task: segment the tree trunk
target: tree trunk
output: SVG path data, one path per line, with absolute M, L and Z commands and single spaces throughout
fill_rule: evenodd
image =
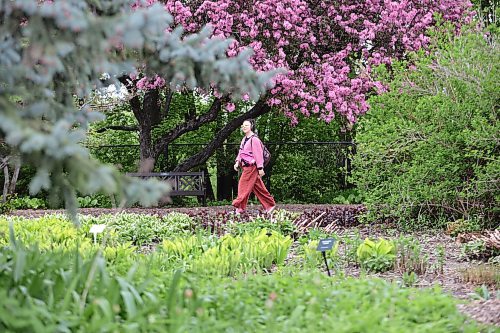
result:
M 205 124 L 214 120 L 221 109 L 222 103 L 226 101 L 227 97 L 220 99 L 215 99 L 210 109 L 206 114 L 196 117 L 194 109 L 187 110 L 186 114 L 187 118 L 184 123 L 174 128 L 168 133 L 162 136 L 157 142 L 153 142 L 152 131 L 156 126 L 160 124 L 163 118 L 168 116 L 171 100 L 172 102 L 172 92 L 167 91 L 163 111 L 160 101 L 160 93 L 158 89 L 146 91 L 142 104 L 138 95 L 135 96 L 129 100 L 130 106 L 138 123 L 140 154 L 140 159 L 139 172 L 147 172 L 152 171 L 160 154 L 165 152 L 169 144 L 185 133 L 196 130 Z M 134 87 L 127 83 L 127 87 L 129 91 L 134 92 Z
M 230 200 L 232 197 L 232 178 L 231 180 L 233 174 L 231 172 L 233 165 L 234 155 L 230 147 L 222 145 L 221 147 L 217 148 L 215 154 L 216 158 L 217 172 L 217 200 L 221 201 L 224 200 Z M 225 125 L 228 121 L 228 114 L 224 113 L 217 118 L 217 123 L 216 132 L 219 132 Z
M 8 167 L 8 163 L 9 155 L 1 160 L 0 165 L 1 166 L 3 167 L 4 175 L 4 184 L 3 189 L 2 202 L 6 202 L 7 200 L 8 191 L 10 182 L 10 177 Z
M 14 169 L 11 181 L 9 186 L 8 193 L 12 195 L 15 193 L 17 182 L 20 171 L 21 164 L 19 158 L 16 158 L 14 165 Z
M 254 107 L 245 113 L 232 120 L 222 129 L 218 132 L 213 140 L 199 152 L 179 164 L 173 171 L 187 171 L 206 162 L 210 156 L 212 156 L 215 150 L 223 144 L 233 131 L 240 127 L 244 120 L 251 118 L 255 118 L 270 111 L 270 107 L 263 100 L 259 100 Z
M 153 170 L 156 160 L 154 153 L 154 148 L 152 140 L 152 129 L 161 122 L 161 114 L 159 97 L 160 97 L 158 89 L 154 89 L 146 92 L 144 96 L 142 106 L 140 104 L 139 97 L 136 96 L 131 99 L 130 102 L 134 115 L 138 121 L 139 127 L 140 162 L 139 167 L 139 172 L 149 172 Z
M 230 200 L 232 199 L 233 187 L 233 180 L 234 172 L 230 172 L 230 170 L 225 170 L 221 173 L 218 173 L 217 180 L 217 200 L 221 201 L 224 200 Z

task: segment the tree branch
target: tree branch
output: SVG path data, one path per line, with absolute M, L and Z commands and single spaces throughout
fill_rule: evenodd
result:
M 213 154 L 216 149 L 220 147 L 227 138 L 237 129 L 238 129 L 245 120 L 251 118 L 255 118 L 266 113 L 270 112 L 271 108 L 265 103 L 266 99 L 262 98 L 250 110 L 234 119 L 218 132 L 212 142 L 206 146 L 199 152 L 179 164 L 173 171 L 180 172 L 189 170 L 206 162 L 207 159 Z
M 96 129 L 96 133 L 102 133 L 108 130 L 112 130 L 131 131 L 137 131 L 140 129 L 136 126 L 127 126 L 115 125 L 111 125 L 109 126 L 103 127 L 97 130 Z
M 0 157 L 0 169 L 3 169 L 6 165 L 7 167 L 8 162 L 11 157 L 12 156 L 7 156 L 5 157 Z
M 225 101 L 226 97 L 222 100 L 217 98 L 212 104 L 208 112 L 198 117 L 189 120 L 177 126 L 173 129 L 167 134 L 162 137 L 155 145 L 153 149 L 155 158 L 157 158 L 161 152 L 165 149 L 167 145 L 182 135 L 186 133 L 197 129 L 203 125 L 207 123 L 215 120 L 222 107 L 223 100 Z
M 170 109 L 171 102 L 174 94 L 174 91 L 172 90 L 167 86 L 165 90 L 165 104 L 163 108 L 164 110 L 162 114 L 162 117 L 165 118 L 168 116 Z

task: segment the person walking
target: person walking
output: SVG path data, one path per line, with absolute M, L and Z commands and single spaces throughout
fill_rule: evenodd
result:
M 254 132 L 255 130 L 255 122 L 252 118 L 244 121 L 241 127 L 244 134 L 234 166 L 236 172 L 241 166 L 242 172 L 238 186 L 238 193 L 237 198 L 231 203 L 236 209 L 237 214 L 245 212 L 250 194 L 254 192 L 256 196 L 264 208 L 267 214 L 271 214 L 276 206 L 275 200 L 270 194 L 263 182 L 261 177 L 265 176 L 264 169 L 263 144 Z

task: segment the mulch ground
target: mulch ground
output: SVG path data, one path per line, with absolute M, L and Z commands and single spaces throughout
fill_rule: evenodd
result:
M 477 299 L 476 289 L 480 286 L 463 281 L 463 270 L 477 264 L 465 261 L 460 258 L 461 245 L 456 243 L 453 238 L 441 232 L 425 233 L 411 233 L 411 235 L 419 240 L 424 254 L 428 256 L 430 265 L 436 264 L 437 250 L 438 245 L 444 246 L 445 256 L 442 274 L 430 269 L 426 273 L 419 276 L 414 286 L 424 288 L 439 284 L 444 292 L 451 294 L 461 300 L 458 306 L 460 310 L 472 318 L 481 322 L 495 325 L 500 327 L 500 299 L 495 297 L 499 292 L 498 285 L 489 285 L 490 299 Z M 314 220 L 314 216 L 322 212 L 326 212 L 315 225 L 322 227 L 335 222 L 338 226 L 335 231 L 340 234 L 353 232 L 355 227 L 360 233 L 362 238 L 366 237 L 375 238 L 380 237 L 395 238 L 401 235 L 409 236 L 410 234 L 403 234 L 387 225 L 358 225 L 356 216 L 364 210 L 363 206 L 359 205 L 278 205 L 278 208 L 303 214 L 303 221 Z M 216 215 L 234 211 L 231 206 L 218 206 L 216 207 L 163 208 L 142 208 L 110 209 L 90 208 L 78 210 L 81 214 L 88 215 L 114 214 L 123 211 L 130 213 L 136 213 L 156 215 L 162 216 L 172 211 L 183 212 L 190 215 L 205 214 Z M 64 210 L 24 210 L 12 212 L 11 215 L 31 217 L 38 217 L 47 214 L 64 213 Z M 392 271 L 380 274 L 371 274 L 392 281 L 401 281 L 401 274 Z M 360 268 L 349 266 L 344 273 L 349 276 L 360 276 Z M 261 206 L 251 205 L 248 210 L 250 215 L 262 214 Z

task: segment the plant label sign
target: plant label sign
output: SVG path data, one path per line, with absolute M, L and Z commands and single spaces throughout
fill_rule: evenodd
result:
M 319 241 L 318 245 L 316 250 L 319 251 L 323 252 L 329 250 L 331 250 L 336 240 L 332 238 L 328 239 L 323 239 Z
M 95 245 L 97 242 L 97 234 L 103 232 L 106 226 L 105 224 L 93 224 L 90 229 L 89 232 L 93 234 L 94 242 Z
M 106 225 L 104 224 L 93 224 L 91 227 L 89 232 L 94 234 L 101 233 L 104 231 Z

